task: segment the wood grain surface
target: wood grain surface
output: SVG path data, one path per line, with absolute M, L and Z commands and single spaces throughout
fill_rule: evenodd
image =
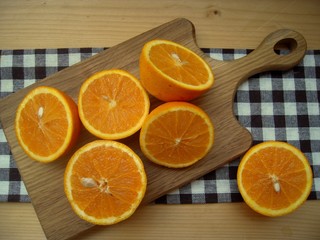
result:
M 320 49 L 320 34 L 318 30 L 320 22 L 320 2 L 316 0 L 297 1 L 293 0 L 247 0 L 231 1 L 219 0 L 183 1 L 167 0 L 163 1 L 117 0 L 104 1 L 96 0 L 71 1 L 59 0 L 32 0 L 28 1 L 20 0 L 2 0 L 0 4 L 0 49 L 56 48 L 89 47 L 111 47 L 138 34 L 177 17 L 187 17 L 195 24 L 197 32 L 197 42 L 200 47 L 253 49 L 269 33 L 276 30 L 285 28 L 294 29 L 303 34 L 308 43 L 308 49 Z M 274 219 L 265 218 L 258 216 L 243 203 L 215 204 L 169 205 L 149 205 L 142 208 L 130 219 L 113 228 L 105 229 L 93 228 L 80 239 L 163 239 L 164 234 L 169 239 L 235 239 L 239 238 L 252 239 L 320 239 L 320 230 L 318 226 L 320 201 L 308 201 L 296 212 L 285 217 Z M 31 204 L 13 203 L 0 203 L 0 238 L 7 239 L 44 239 L 45 236 Z
M 320 201 L 308 201 L 296 211 L 289 215 L 278 218 L 268 218 L 254 212 L 244 203 L 195 204 L 190 205 L 186 204 L 174 205 L 148 205 L 140 209 L 131 217 L 127 220 L 111 227 L 94 227 L 73 239 L 82 240 L 138 240 L 163 239 L 174 240 L 181 239 L 185 240 L 208 239 L 227 239 L 268 240 L 272 239 L 279 240 L 300 240 L 304 239 L 313 240 L 318 240 L 320 235 L 319 223 L 320 215 Z M 0 227 L 1 239 L 10 240 L 43 240 L 45 237 L 32 205 L 27 203 L 0 203 L 0 210 L 1 216 L 6 216 L 6 218 L 0 217 Z
M 141 152 L 137 134 L 123 141 L 141 157 L 144 163 L 148 180 L 147 191 L 141 205 L 144 205 L 169 192 L 229 162 L 244 153 L 251 145 L 251 134 L 241 126 L 235 118 L 233 112 L 233 98 L 239 84 L 253 74 L 269 70 L 286 70 L 300 62 L 306 50 L 306 41 L 299 33 L 289 30 L 279 30 L 267 36 L 257 48 L 247 56 L 238 60 L 225 62 L 208 58 L 197 46 L 195 42 L 194 27 L 191 22 L 186 19 L 176 19 L 111 48 L 87 60 L 63 70 L 11 95 L 0 102 L 1 110 L 1 121 L 13 154 L 42 226 L 48 239 L 66 239 L 82 232 L 92 226 L 75 215 L 69 205 L 63 190 L 63 176 L 66 164 L 72 153 L 82 145 L 93 140 L 93 136 L 83 129 L 79 143 L 71 152 L 54 163 L 44 164 L 33 161 L 25 154 L 18 144 L 14 131 L 14 117 L 17 106 L 29 91 L 39 85 L 46 85 L 58 88 L 71 96 L 77 101 L 77 96 L 82 82 L 94 73 L 105 69 L 118 68 L 124 69 L 139 77 L 139 70 L 138 66 L 140 53 L 144 43 L 155 38 L 162 38 L 177 42 L 193 50 L 206 59 L 213 69 L 215 76 L 215 83 L 212 89 L 193 102 L 207 112 L 211 118 L 215 127 L 215 140 L 214 147 L 205 158 L 190 167 L 181 169 L 171 169 L 154 164 L 147 160 Z M 278 55 L 274 49 L 279 43 L 283 43 L 289 47 L 291 51 L 289 55 Z M 151 109 L 162 103 L 151 97 Z
M 75 47 L 110 47 L 115 45 L 139 34 L 178 17 L 186 17 L 194 23 L 197 30 L 197 40 L 200 47 L 231 48 L 248 48 L 253 49 L 267 34 L 276 30 L 285 28 L 294 29 L 302 34 L 306 39 L 310 49 L 315 49 L 320 41 L 320 32 L 316 28 L 320 20 L 320 5 L 318 0 L 307 0 L 303 1 L 291 0 L 240 0 L 234 1 L 226 0 L 186 0 L 182 1 L 172 0 L 157 1 L 153 0 L 123 0 L 119 1 L 113 0 L 108 1 L 100 0 L 83 0 L 79 1 L 73 0 L 68 1 L 62 0 L 0 0 L 0 46 L 4 49 L 11 49 Z

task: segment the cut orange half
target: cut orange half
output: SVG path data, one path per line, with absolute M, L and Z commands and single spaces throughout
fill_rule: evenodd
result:
M 212 147 L 214 138 L 214 129 L 210 117 L 200 108 L 190 103 L 184 102 L 169 102 L 161 105 L 154 109 L 147 117 L 140 131 L 140 146 L 142 151 L 148 159 L 155 163 L 168 167 L 177 168 L 186 167 L 195 163 L 204 157 Z
M 27 94 L 18 107 L 15 120 L 15 130 L 18 141 L 23 150 L 33 159 L 42 162 L 50 162 L 56 160 L 70 149 L 74 144 L 79 136 L 80 128 L 80 120 L 79 120 L 77 107 L 75 103 L 71 98 L 61 91 L 51 87 L 41 86 L 32 90 Z
M 146 92 L 138 80 L 133 75 L 123 70 L 113 69 L 99 72 L 90 77 L 82 84 L 79 95 L 78 102 L 79 112 L 80 118 L 83 124 L 88 131 L 99 138 L 112 140 L 125 138 L 135 133 L 141 128 L 142 124 L 149 112 L 150 102 Z
M 147 42 L 143 48 L 140 57 L 140 79 L 143 85 L 150 94 L 163 101 L 189 101 L 199 96 L 208 90 L 214 84 L 214 77 L 211 68 L 205 60 L 193 51 L 177 43 L 171 41 L 158 39 Z
M 308 197 L 311 191 L 312 185 L 312 171 L 308 161 L 304 154 L 297 148 L 285 142 L 273 141 L 269 141 L 258 144 L 252 147 L 243 157 L 238 168 L 237 179 L 239 190 L 244 200 L 252 209 L 261 214 L 273 217 L 285 215 L 297 209 Z
M 69 161 L 65 171 L 64 182 L 64 187 L 66 195 L 75 213 L 81 218 L 91 223 L 99 225 L 109 225 L 117 223 L 130 217 L 136 210 L 144 196 L 146 189 L 147 180 L 142 161 L 130 148 L 123 144 L 115 141 L 105 140 L 97 140 L 85 145 L 76 152 Z

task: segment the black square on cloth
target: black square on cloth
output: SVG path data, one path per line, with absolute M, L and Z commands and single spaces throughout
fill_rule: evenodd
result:
M 21 181 L 21 177 L 19 172 L 17 168 L 10 168 L 9 175 L 9 181 Z
M 307 102 L 307 96 L 306 91 L 300 90 L 296 90 L 295 93 L 296 102 Z
M 271 92 L 273 93 L 272 94 L 273 102 L 284 102 L 284 92 L 281 90 L 275 90 Z
M 180 202 L 181 204 L 185 204 L 192 203 L 192 194 L 180 194 Z
M 301 79 L 305 78 L 305 73 L 304 69 L 305 70 L 303 66 L 295 66 L 293 70 L 294 78 L 303 78 Z
M 286 126 L 285 116 L 281 115 L 275 115 L 274 118 L 274 124 L 275 128 L 285 128 Z
M 8 202 L 19 202 L 20 200 L 20 195 L 16 194 L 9 194 L 8 197 Z
M 232 202 L 243 202 L 244 201 L 240 193 L 233 193 L 229 194 L 231 195 Z
M 35 79 L 38 80 L 44 79 L 46 76 L 46 68 L 45 66 L 41 67 L 42 66 L 36 66 L 35 69 Z
M 298 115 L 297 118 L 298 123 L 298 127 L 307 127 L 305 128 L 309 127 L 309 116 L 307 115 Z
M 253 90 L 249 92 L 249 99 L 251 103 L 261 103 L 261 92 L 259 91 Z
M 303 152 L 309 152 L 313 151 L 311 149 L 311 145 L 310 140 L 299 140 L 300 144 L 300 145 L 299 149 Z
M 11 70 L 12 72 L 12 78 L 15 80 L 23 80 L 24 78 L 24 69 L 25 68 L 21 67 L 14 66 L 14 68 L 13 66 Z
M 205 199 L 206 203 L 214 203 L 218 202 L 218 194 L 216 193 L 206 193 L 205 195 Z

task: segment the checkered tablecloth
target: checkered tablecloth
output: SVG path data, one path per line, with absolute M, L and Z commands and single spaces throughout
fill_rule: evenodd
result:
M 286 141 L 301 149 L 307 157 L 311 165 L 314 177 L 312 191 L 308 199 L 320 199 L 320 82 L 320 50 L 309 50 L 301 63 L 290 71 L 282 72 L 269 72 L 253 76 L 247 81 L 240 85 L 234 100 L 234 112 L 240 123 L 252 133 L 254 144 L 264 141 L 271 140 Z M 72 49 L 46 49 L 24 50 L 0 50 L 0 94 L 2 98 L 54 73 L 102 51 L 104 48 L 74 48 Z M 156 200 L 155 203 L 167 203 L 171 204 L 194 203 L 238 202 L 243 201 L 237 187 L 236 176 L 239 159 L 232 162 Z M 30 202 L 28 194 L 22 181 L 3 131 L 0 124 L 0 202 Z M 230 60 L 247 55 L 251 50 L 201 49 L 213 58 L 221 60 Z

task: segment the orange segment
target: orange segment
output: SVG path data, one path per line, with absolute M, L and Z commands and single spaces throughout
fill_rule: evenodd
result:
M 214 132 L 213 126 L 210 118 L 202 109 L 192 104 L 184 102 L 170 102 L 161 105 L 152 111 L 147 118 L 141 129 L 140 136 L 140 143 L 141 149 L 148 159 L 158 164 L 169 167 L 177 168 L 190 166 L 205 156 L 211 148 L 213 144 Z
M 126 71 L 113 69 L 114 70 L 107 70 L 96 73 L 84 82 L 81 87 L 78 100 L 79 104 L 79 112 L 80 118 L 83 124 L 89 132 L 98 137 L 104 139 L 119 139 L 127 137 L 133 134 L 140 129 L 143 122 L 149 112 L 150 102 L 147 94 L 137 79 Z
M 147 180 L 142 161 L 130 148 L 123 144 L 118 142 L 107 140 L 96 140 L 80 148 L 72 157 L 69 161 L 65 172 L 64 185 L 66 195 L 73 209 L 78 216 L 85 220 L 94 224 L 103 225 L 110 225 L 125 220 L 133 214 L 139 205 L 145 193 Z
M 237 180 L 240 193 L 247 204 L 254 210 L 266 216 L 279 216 L 287 214 L 291 212 L 301 205 L 307 198 L 311 192 L 312 184 L 312 171 L 307 159 L 301 151 L 293 146 L 287 143 L 275 141 L 269 141 L 257 145 L 253 147 L 246 153 L 242 159 L 238 169 Z
M 140 57 L 140 78 L 143 85 L 150 94 L 163 101 L 187 101 L 195 98 L 207 91 L 213 84 L 214 78 L 211 68 L 204 59 L 189 49 L 177 43 L 166 40 L 153 40 L 144 44 Z
M 65 153 L 73 146 L 77 139 L 80 131 L 80 121 L 78 115 L 77 107 L 74 101 L 68 96 L 59 90 L 51 87 L 42 86 L 34 89 L 27 94 L 18 107 L 15 120 L 15 130 L 18 141 L 23 150 L 33 159 L 42 162 L 50 162 L 55 160 Z

